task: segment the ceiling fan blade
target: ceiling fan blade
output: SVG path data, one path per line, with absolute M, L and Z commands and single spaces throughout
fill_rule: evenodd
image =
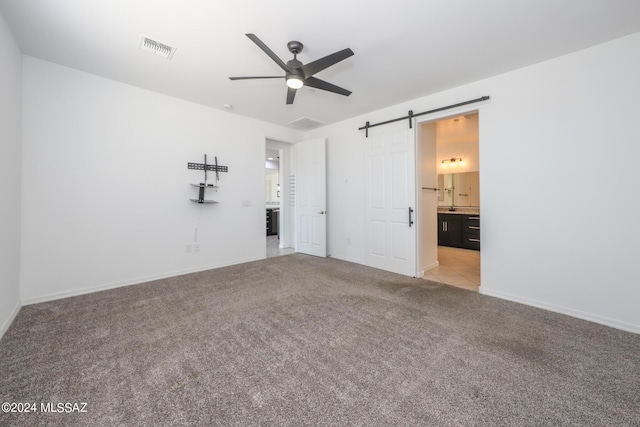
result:
M 318 72 L 323 70 L 355 54 L 350 48 L 347 48 L 329 55 L 317 60 L 304 65 L 301 68 L 303 71 L 306 78 L 310 77 Z
M 293 104 L 293 102 L 297 91 L 298 90 L 293 88 L 287 87 L 287 99 L 286 104 Z
M 348 96 L 353 92 L 340 87 L 314 77 L 310 77 L 304 80 L 304 85 L 307 86 L 339 94 L 346 96 Z
M 265 44 L 254 34 L 249 33 L 245 35 L 252 40 L 259 47 L 274 61 L 286 72 L 291 72 L 291 69 Z
M 285 76 L 251 76 L 247 77 L 229 77 L 230 80 L 237 80 L 256 79 L 272 79 L 276 78 L 281 79 L 285 78 Z

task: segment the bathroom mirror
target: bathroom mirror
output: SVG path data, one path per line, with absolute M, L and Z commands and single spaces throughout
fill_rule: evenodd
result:
M 479 207 L 479 172 L 464 172 L 460 173 L 454 173 L 438 174 L 438 206 L 463 207 Z
M 265 174 L 265 197 L 267 205 L 279 205 L 280 203 L 279 173 L 277 169 L 274 170 L 270 169 L 266 169 Z

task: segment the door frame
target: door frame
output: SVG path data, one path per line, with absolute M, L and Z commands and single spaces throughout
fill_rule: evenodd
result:
M 281 197 L 279 221 L 278 227 L 280 239 L 279 248 L 294 248 L 293 227 L 294 205 L 290 199 L 289 176 L 291 172 L 291 149 L 295 143 L 280 140 L 264 135 L 263 140 L 262 160 L 266 158 L 266 152 L 267 148 L 278 150 L 280 154 L 279 165 L 279 175 L 281 191 Z M 266 259 L 266 232 L 264 236 L 265 242 L 264 246 Z M 266 194 L 265 197 L 265 203 L 262 204 L 266 206 Z
M 435 263 L 432 259 L 429 264 L 425 264 L 424 260 L 426 249 L 424 245 L 425 233 L 428 227 L 425 223 L 425 214 L 424 210 L 425 202 L 425 192 L 422 190 L 424 169 L 422 160 L 424 155 L 423 140 L 424 135 L 423 130 L 423 125 L 437 122 L 439 119 L 433 120 L 416 120 L 415 127 L 415 134 L 416 166 L 415 170 L 416 174 L 416 218 L 416 269 L 417 267 L 416 277 L 423 277 L 426 271 L 438 266 L 439 262 L 437 258 L 437 223 L 432 232 L 431 237 L 435 234 L 436 241 L 435 258 Z M 435 142 L 435 138 L 432 149 L 436 152 Z M 437 186 L 437 168 L 436 170 L 436 188 Z M 437 211 L 437 197 L 435 201 L 436 205 L 435 208 Z M 432 209 L 433 205 L 429 205 L 428 209 Z M 437 162 L 436 158 L 433 162 Z
M 293 147 L 291 159 L 292 165 L 292 172 L 295 177 L 294 240 L 295 252 L 321 257 L 327 257 L 327 220 L 326 149 L 327 145 L 326 138 L 322 137 L 297 142 Z
M 416 243 L 416 256 L 418 260 L 422 258 L 422 243 L 419 238 L 422 228 L 426 226 L 422 221 L 422 212 L 418 211 L 422 206 L 422 198 L 420 186 L 422 169 L 420 165 L 420 130 L 422 125 L 428 123 L 435 122 L 452 117 L 473 113 L 478 113 L 478 124 L 480 127 L 481 107 L 475 106 L 468 106 L 448 110 L 433 114 L 426 117 L 414 119 L 414 123 L 416 147 L 416 167 L 415 171 L 416 187 L 416 229 L 418 236 Z M 421 269 L 419 263 L 417 263 L 416 277 L 421 277 L 425 274 Z M 480 151 L 480 135 L 478 141 L 478 151 Z M 437 210 L 437 200 L 434 208 Z M 437 232 L 437 223 L 435 226 Z

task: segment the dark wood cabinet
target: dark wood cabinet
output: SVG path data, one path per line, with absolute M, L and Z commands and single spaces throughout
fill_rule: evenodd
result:
M 438 214 L 438 244 L 444 246 L 457 247 L 461 247 L 462 239 L 461 232 L 462 228 L 461 215 L 455 214 Z
M 476 250 L 480 250 L 480 215 L 463 215 L 462 222 L 462 243 L 464 248 Z
M 267 209 L 266 214 L 266 236 L 274 235 L 278 235 L 278 231 L 279 209 Z
M 480 250 L 480 224 L 479 215 L 456 214 L 438 213 L 438 245 L 468 249 Z

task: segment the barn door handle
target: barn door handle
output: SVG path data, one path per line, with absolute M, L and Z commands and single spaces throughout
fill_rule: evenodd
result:
M 412 215 L 414 211 L 413 208 L 409 207 L 409 227 L 411 227 L 412 226 L 414 222 L 412 218 Z

